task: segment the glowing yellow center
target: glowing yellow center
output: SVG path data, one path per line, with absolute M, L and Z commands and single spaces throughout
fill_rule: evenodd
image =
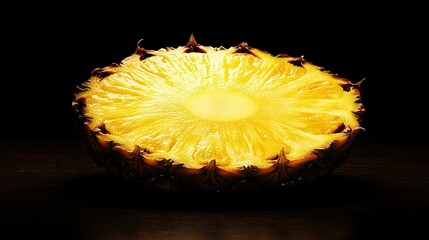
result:
M 257 102 L 253 99 L 240 93 L 230 92 L 220 92 L 217 91 L 213 92 L 206 92 L 193 94 L 186 98 L 184 102 L 186 108 L 195 116 L 204 120 L 219 121 L 231 121 L 244 119 L 254 115 L 258 108 Z

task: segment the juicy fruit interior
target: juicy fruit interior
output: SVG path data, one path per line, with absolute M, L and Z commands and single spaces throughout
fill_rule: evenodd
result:
M 302 158 L 311 153 L 314 149 L 326 147 L 333 141 L 343 137 L 347 134 L 337 130 L 343 126 L 354 128 L 360 126 L 353 112 L 359 107 L 355 92 L 343 90 L 344 79 L 338 78 L 305 61 L 299 66 L 292 64 L 293 57 L 276 57 L 256 49 L 251 49 L 252 53 L 238 53 L 234 47 L 228 49 L 199 46 L 204 52 L 185 52 L 185 47 L 163 49 L 148 52 L 151 56 L 142 60 L 139 54 L 134 54 L 123 60 L 119 66 L 104 68 L 111 74 L 103 78 L 93 76 L 86 84 L 88 89 L 77 94 L 76 98 L 86 99 L 85 115 L 91 119 L 89 124 L 92 129 L 103 129 L 98 135 L 122 145 L 131 151 L 138 145 L 149 153 L 145 157 L 156 159 L 170 159 L 194 168 L 199 168 L 214 159 L 217 166 L 224 168 L 235 168 L 247 165 L 262 167 L 269 166 L 283 148 L 286 156 L 291 161 Z

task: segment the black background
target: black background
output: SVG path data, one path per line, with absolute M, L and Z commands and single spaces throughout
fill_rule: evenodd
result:
M 268 231 L 273 239 L 284 239 L 278 233 L 294 233 L 307 239 L 349 239 L 418 238 L 428 236 L 428 170 L 427 157 L 429 144 L 426 60 L 427 44 L 424 8 L 410 3 L 399 5 L 391 3 L 379 6 L 370 4 L 349 2 L 345 5 L 329 5 L 325 2 L 312 7 L 312 3 L 250 4 L 183 2 L 179 8 L 166 3 L 156 7 L 143 2 L 130 4 L 123 2 L 112 4 L 106 2 L 92 5 L 60 4 L 27 4 L 3 8 L 7 15 L 2 15 L 1 46 L 2 60 L 0 93 L 2 125 L 0 132 L 0 208 L 0 231 L 4 236 L 39 237 L 46 239 L 93 239 L 91 233 L 104 239 L 119 237 L 139 238 L 133 232 L 153 236 L 170 236 L 177 240 L 177 232 L 188 236 L 197 230 L 213 239 L 219 239 L 226 234 L 233 239 L 249 239 L 242 236 L 253 236 L 253 230 L 259 233 Z M 142 46 L 148 50 L 185 45 L 192 33 L 202 45 L 231 47 L 244 42 L 275 55 L 283 53 L 293 56 L 302 56 L 309 61 L 354 82 L 366 79 L 361 86 L 362 101 L 365 106 L 364 127 L 355 157 L 336 172 L 332 179 L 306 190 L 298 190 L 291 195 L 265 196 L 261 206 L 260 196 L 254 196 L 250 199 L 237 197 L 198 198 L 198 203 L 191 197 L 137 191 L 135 186 L 119 181 L 91 162 L 80 146 L 71 104 L 76 86 L 89 78 L 93 69 L 117 63 L 133 53 L 139 40 L 143 39 Z M 211 224 L 219 224 L 223 228 L 213 228 Z
M 295 57 L 303 56 L 308 60 L 354 82 L 366 79 L 362 85 L 362 98 L 367 110 L 364 126 L 367 130 L 364 135 L 372 139 L 381 138 L 389 141 L 406 139 L 411 141 L 428 133 L 426 123 L 429 119 L 426 109 L 425 88 L 427 80 L 422 73 L 424 69 L 423 62 L 419 59 L 425 56 L 426 48 L 421 25 L 422 17 L 411 9 L 401 6 L 384 10 L 363 4 L 336 9 L 315 7 L 312 13 L 290 10 L 281 12 L 276 6 L 262 8 L 246 6 L 251 9 L 218 7 L 220 12 L 211 13 L 201 10 L 178 11 L 174 13 L 162 12 L 160 8 L 152 14 L 149 8 L 140 9 L 132 6 L 122 9 L 111 6 L 100 5 L 93 8 L 74 6 L 57 7 L 50 11 L 40 7 L 42 11 L 30 11 L 31 7 L 11 19 L 6 19 L 2 40 L 3 62 L 7 63 L 2 69 L 2 86 L 3 118 L 7 123 L 1 136 L 7 138 L 69 138 L 75 136 L 71 118 L 71 102 L 76 85 L 88 79 L 93 68 L 106 66 L 113 62 L 117 63 L 134 52 L 138 40 L 143 39 L 143 47 L 147 49 L 157 49 L 168 46 L 175 47 L 186 44 L 191 33 L 195 35 L 197 42 L 204 45 L 229 47 L 245 42 L 254 47 L 265 50 L 274 55 L 285 53 Z M 399 14 L 399 10 L 410 15 Z

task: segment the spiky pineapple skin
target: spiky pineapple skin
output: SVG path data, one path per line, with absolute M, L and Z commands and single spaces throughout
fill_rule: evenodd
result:
M 311 154 L 299 160 L 289 161 L 282 150 L 277 159 L 269 168 L 259 168 L 255 166 L 244 166 L 233 171 L 228 171 L 216 166 L 215 159 L 202 168 L 189 168 L 173 159 L 165 159 L 155 160 L 145 157 L 146 151 L 137 146 L 133 151 L 129 151 L 119 144 L 103 137 L 99 133 L 101 129 L 91 129 L 88 123 L 89 119 L 82 115 L 85 102 L 81 101 L 74 104 L 81 136 L 86 149 L 97 164 L 112 173 L 142 184 L 146 186 L 171 191 L 191 191 L 196 190 L 222 192 L 268 189 L 283 189 L 327 175 L 343 163 L 348 157 L 362 128 L 346 129 L 347 135 L 341 139 L 332 142 L 327 148 L 317 149 Z
M 170 191 L 188 191 L 223 192 L 251 190 L 284 189 L 300 183 L 310 181 L 330 174 L 349 157 L 357 138 L 364 129 L 360 127 L 353 128 L 346 127 L 340 131 L 345 133 L 344 137 L 330 143 L 328 147 L 320 149 L 316 149 L 310 154 L 300 159 L 291 161 L 287 159 L 282 149 L 271 166 L 266 168 L 259 168 L 253 165 L 240 167 L 233 170 L 226 170 L 216 165 L 216 161 L 212 160 L 206 165 L 200 168 L 192 168 L 172 159 L 153 159 L 145 157 L 148 152 L 137 145 L 132 152 L 120 144 L 103 137 L 104 127 L 90 128 L 91 119 L 84 114 L 86 106 L 85 99 L 81 98 L 75 98 L 72 103 L 80 136 L 88 152 L 97 164 L 114 174 L 130 180 L 138 182 L 145 186 Z M 111 74 L 111 69 L 119 65 L 114 63 L 108 67 L 94 69 L 91 76 L 101 79 Z M 342 78 L 345 83 L 342 87 L 347 91 L 353 91 L 360 102 L 360 83 L 354 84 L 347 80 Z M 191 39 L 187 45 L 189 52 L 201 52 L 200 46 L 191 35 Z M 238 52 L 252 54 L 247 44 L 241 44 L 236 47 Z M 142 48 L 138 46 L 135 53 L 140 55 L 142 60 L 151 56 Z M 362 116 L 365 111 L 362 103 L 355 113 L 360 123 L 362 122 Z M 78 92 L 88 90 L 84 82 L 77 90 L 75 96 Z M 298 63 L 306 61 L 302 58 L 295 58 Z M 277 55 L 283 57 L 289 55 Z

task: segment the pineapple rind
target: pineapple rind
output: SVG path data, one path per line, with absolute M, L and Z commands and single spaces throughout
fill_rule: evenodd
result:
M 360 100 L 359 84 L 354 84 L 344 78 L 340 78 L 306 61 L 302 58 L 294 58 L 286 55 L 272 56 L 266 52 L 250 47 L 246 44 L 242 44 L 236 47 L 226 48 L 217 48 L 199 45 L 192 36 L 190 42 L 187 46 L 181 47 L 147 51 L 139 47 L 134 54 L 124 60 L 119 64 L 113 64 L 102 69 L 95 69 L 90 79 L 77 89 L 76 97 L 72 104 L 76 112 L 79 124 L 82 128 L 82 135 L 90 153 L 97 163 L 110 171 L 125 177 L 137 180 L 146 185 L 168 190 L 197 189 L 215 191 L 227 191 L 241 189 L 248 189 L 275 188 L 293 185 L 304 180 L 310 180 L 330 173 L 344 161 L 348 156 L 360 131 L 364 130 L 361 126 L 361 116 L 365 110 Z M 343 127 L 339 132 L 334 131 L 338 126 L 325 130 L 329 136 L 335 136 L 320 146 L 299 154 L 293 155 L 287 147 L 279 148 L 276 157 L 266 157 L 263 162 L 259 161 L 240 162 L 233 164 L 225 165 L 221 159 L 212 159 L 204 163 L 194 164 L 166 155 L 158 155 L 138 144 L 127 144 L 120 138 L 113 137 L 109 132 L 113 129 L 109 122 L 98 118 L 97 109 L 93 107 L 90 113 L 88 104 L 94 104 L 87 100 L 94 96 L 92 90 L 103 88 L 102 82 L 106 77 L 110 77 L 110 82 L 121 81 L 126 81 L 127 88 L 115 86 L 115 93 L 120 94 L 135 93 L 142 86 L 137 86 L 135 82 L 126 80 L 134 77 L 126 74 L 134 71 L 121 71 L 127 68 L 135 68 L 142 60 L 149 59 L 154 56 L 166 56 L 188 52 L 189 48 L 193 51 L 205 53 L 220 52 L 226 56 L 233 54 L 250 54 L 267 62 L 275 62 L 280 60 L 288 62 L 298 61 L 306 72 L 302 75 L 297 71 L 299 81 L 290 85 L 295 88 L 307 81 L 302 76 L 310 79 L 313 73 L 322 78 L 335 79 L 337 86 L 342 89 L 344 94 L 338 101 L 338 111 L 346 111 Z M 352 107 L 341 110 L 342 102 L 353 102 Z M 132 132 L 132 127 L 122 126 L 121 132 L 128 128 Z M 128 117 L 126 111 L 122 111 L 123 117 Z M 111 109 L 115 111 L 121 113 L 121 109 Z M 312 130 L 305 129 L 317 133 L 317 129 Z M 299 108 L 305 110 L 304 104 Z M 144 81 L 138 84 L 146 84 Z M 321 107 L 324 101 L 320 101 Z

